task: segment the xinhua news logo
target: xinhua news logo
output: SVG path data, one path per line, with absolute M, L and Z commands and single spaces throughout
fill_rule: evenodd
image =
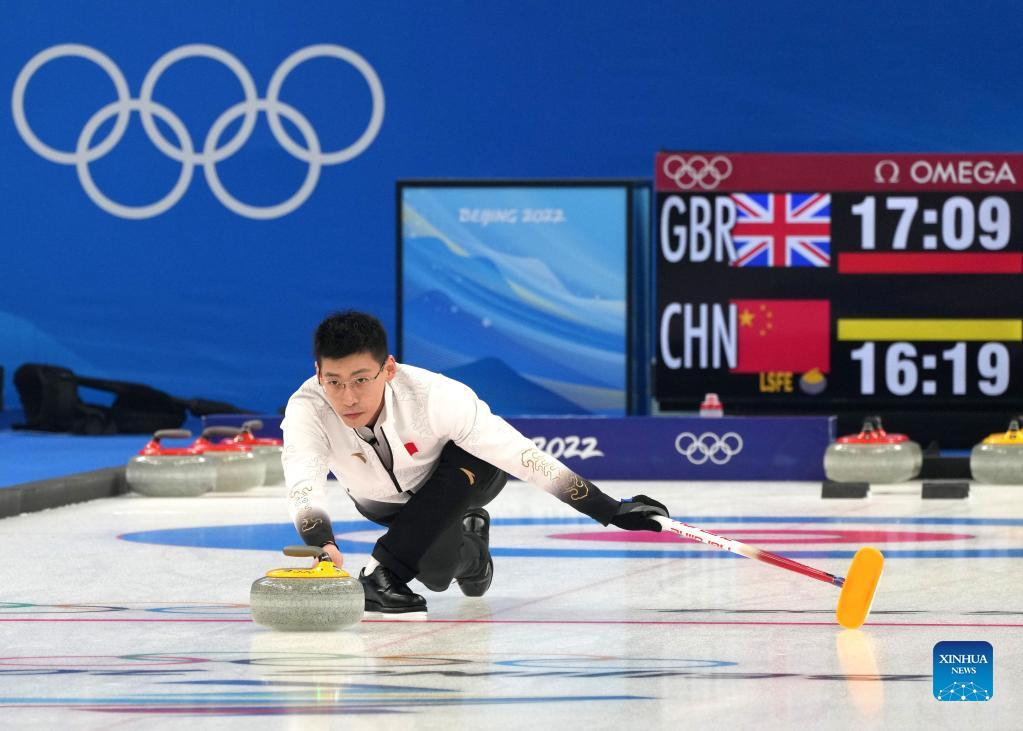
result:
M 933 650 L 933 696 L 940 701 L 989 701 L 993 695 L 993 650 L 990 643 L 981 641 L 962 642 L 947 641 L 937 643 Z

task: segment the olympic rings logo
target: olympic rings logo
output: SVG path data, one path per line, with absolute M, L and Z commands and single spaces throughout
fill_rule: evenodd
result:
M 680 189 L 688 190 L 698 186 L 707 190 L 714 189 L 724 180 L 731 175 L 733 169 L 731 161 L 726 157 L 718 155 L 708 160 L 704 156 L 696 155 L 686 158 L 680 155 L 672 155 L 665 159 L 662 168 L 664 172 Z
M 675 438 L 675 447 L 677 451 L 695 465 L 700 465 L 710 461 L 715 464 L 722 465 L 726 463 L 734 456 L 740 453 L 743 447 L 743 441 L 740 435 L 734 432 L 728 432 L 721 436 L 711 432 L 705 432 L 698 436 L 690 432 L 682 432 Z
M 246 218 L 267 220 L 284 216 L 304 204 L 314 191 L 322 166 L 342 164 L 357 157 L 375 140 L 384 117 L 384 87 L 372 66 L 359 54 L 343 46 L 330 44 L 310 45 L 291 54 L 273 72 L 264 98 L 259 98 L 250 72 L 234 55 L 218 47 L 205 44 L 185 44 L 166 53 L 157 60 L 145 75 L 138 98 L 131 98 L 125 77 L 118 66 L 100 50 L 80 44 L 59 44 L 46 49 L 32 57 L 17 76 L 12 95 L 12 111 L 15 125 L 24 142 L 41 157 L 59 164 L 74 165 L 84 191 L 97 206 L 111 214 L 125 219 L 144 219 L 158 216 L 173 207 L 188 190 L 195 167 L 201 165 L 211 191 L 226 208 Z M 50 61 L 69 56 L 91 60 L 107 73 L 116 88 L 117 100 L 98 109 L 84 125 L 73 151 L 58 150 L 44 143 L 31 128 L 25 115 L 24 98 L 27 86 L 37 70 Z M 278 97 L 289 73 L 305 61 L 321 57 L 333 58 L 348 63 L 358 71 L 368 84 L 372 99 L 370 120 L 361 135 L 347 147 L 323 152 L 318 135 L 306 117 Z M 138 112 L 147 136 L 160 151 L 183 166 L 176 183 L 165 197 L 149 205 L 131 206 L 115 202 L 98 188 L 88 166 L 111 151 L 122 140 L 132 112 Z M 216 165 L 235 154 L 248 140 L 261 111 L 265 114 L 273 137 L 290 155 L 308 164 L 308 171 L 299 189 L 289 198 L 275 205 L 255 206 L 240 201 L 225 188 L 218 175 Z M 153 99 L 156 86 L 162 74 L 176 62 L 193 57 L 205 57 L 224 64 L 237 78 L 245 99 L 224 110 L 211 126 L 199 151 L 179 116 Z M 95 144 L 93 139 L 101 125 L 113 116 L 117 118 L 108 136 Z M 286 117 L 303 136 L 304 146 L 293 140 L 280 121 Z M 223 144 L 219 143 L 227 127 L 241 116 L 242 122 L 236 134 Z M 176 145 L 165 137 L 153 118 L 160 118 L 174 134 Z

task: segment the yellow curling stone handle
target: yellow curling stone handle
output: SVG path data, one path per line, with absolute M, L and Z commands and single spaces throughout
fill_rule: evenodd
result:
M 321 561 L 313 568 L 289 568 L 275 569 L 267 572 L 266 576 L 273 578 L 297 578 L 318 579 L 347 578 L 351 576 L 345 570 L 337 568 L 331 561 Z
M 350 574 L 334 565 L 330 560 L 321 560 L 314 568 L 287 568 L 275 569 L 267 572 L 266 576 L 272 578 L 332 579 L 341 578 L 349 578 Z M 312 546 L 289 546 L 284 549 L 285 555 L 297 557 L 317 557 L 323 553 L 322 549 Z
M 982 443 L 986 445 L 1016 445 L 1023 446 L 1023 430 L 1013 427 L 1017 426 L 1015 422 L 1005 433 L 994 433 L 985 438 Z

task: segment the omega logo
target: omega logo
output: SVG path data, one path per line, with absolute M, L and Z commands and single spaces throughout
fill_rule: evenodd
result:
M 909 168 L 910 177 L 916 184 L 972 184 L 976 183 L 985 185 L 1006 182 L 1016 184 L 1017 180 L 1008 162 L 1003 161 L 999 164 L 988 160 L 962 160 L 933 162 L 926 160 L 915 160 Z M 900 182 L 900 166 L 895 160 L 883 159 L 876 164 L 874 170 L 874 183 L 895 184 Z
M 876 163 L 874 174 L 874 181 L 877 183 L 898 183 L 900 170 L 898 165 L 894 160 L 887 159 Z
M 1004 161 L 999 165 L 987 160 L 963 160 L 932 163 L 925 160 L 916 160 L 910 168 L 910 176 L 915 183 L 996 184 L 1005 181 L 1015 184 L 1016 179 L 1008 163 Z
M 982 185 L 996 185 L 1003 182 L 1016 183 L 1016 176 L 1007 162 L 997 164 L 985 159 L 978 161 L 970 159 L 932 163 L 926 159 L 919 159 L 909 167 L 909 177 L 921 185 L 937 183 L 950 183 L 954 185 L 967 185 L 978 182 Z M 898 184 L 901 171 L 898 164 L 892 159 L 884 159 L 874 167 L 874 183 Z

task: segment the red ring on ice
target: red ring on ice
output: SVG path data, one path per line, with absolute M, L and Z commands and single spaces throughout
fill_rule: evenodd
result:
M 768 544 L 864 544 L 962 540 L 974 539 L 975 535 L 965 534 L 907 531 L 867 530 L 839 530 L 761 529 L 714 529 L 720 535 L 756 545 Z M 665 543 L 680 544 L 679 538 L 673 534 L 644 531 L 592 532 L 564 533 L 548 535 L 549 539 L 625 543 Z

